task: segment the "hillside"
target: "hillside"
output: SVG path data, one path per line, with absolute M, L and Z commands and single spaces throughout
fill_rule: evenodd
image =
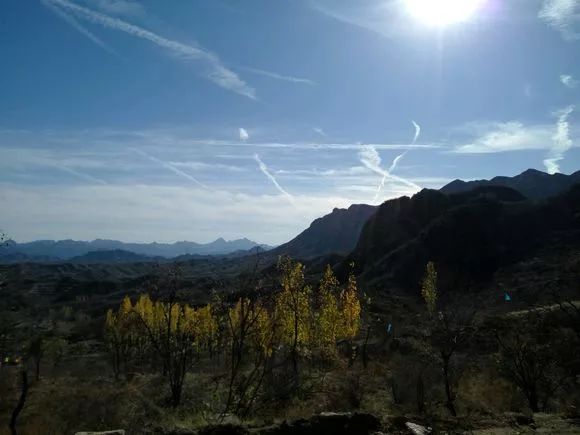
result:
M 437 266 L 442 290 L 480 288 L 486 284 L 500 267 L 506 267 L 525 257 L 532 257 L 549 245 L 553 251 L 559 249 L 573 252 L 580 247 L 580 185 L 576 185 L 569 191 L 553 198 L 537 202 L 527 200 L 509 188 L 484 186 L 465 193 L 448 195 L 436 191 L 424 190 L 410 198 L 404 197 L 385 202 L 363 228 L 359 242 L 350 256 L 343 262 L 342 270 L 351 261 L 355 262 L 357 270 L 365 281 L 416 292 L 426 263 L 433 260 Z
M 297 258 L 306 259 L 333 254 L 347 255 L 355 247 L 364 224 L 376 211 L 378 207 L 362 204 L 351 205 L 348 209 L 341 209 L 335 208 L 331 213 L 313 221 L 309 227 L 289 242 L 279 246 L 267 253 L 271 256 L 286 255 Z

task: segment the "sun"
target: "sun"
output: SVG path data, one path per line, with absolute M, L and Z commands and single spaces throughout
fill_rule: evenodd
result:
M 428 25 L 442 27 L 452 24 L 465 21 L 472 17 L 480 6 L 483 0 L 406 0 L 408 10 L 412 16 Z

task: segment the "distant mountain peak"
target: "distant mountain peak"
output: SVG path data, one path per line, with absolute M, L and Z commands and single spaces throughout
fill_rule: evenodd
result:
M 519 176 L 549 176 L 550 174 L 544 172 L 533 168 L 529 168 L 521 173 Z

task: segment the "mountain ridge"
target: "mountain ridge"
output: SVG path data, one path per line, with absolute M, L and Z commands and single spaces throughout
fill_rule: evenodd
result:
M 485 179 L 466 181 L 456 179 L 439 189 L 441 192 L 449 194 L 465 192 L 476 187 L 485 186 L 504 186 L 512 188 L 531 199 L 541 199 L 556 195 L 570 188 L 575 184 L 580 182 L 580 170 L 572 173 L 568 175 L 560 173 L 550 174 L 534 169 L 530 168 L 515 176 L 497 176 L 490 179 Z
M 228 241 L 220 237 L 214 241 L 206 244 L 194 242 L 182 241 L 171 243 L 160 243 L 156 242 L 146 243 L 135 243 L 106 239 L 97 239 L 90 241 L 79 241 L 70 239 L 58 240 L 42 240 L 20 243 L 10 240 L 1 247 L 0 256 L 19 255 L 34 259 L 49 258 L 53 260 L 68 260 L 86 255 L 92 252 L 107 251 L 121 251 L 130 252 L 142 256 L 172 258 L 184 255 L 223 255 L 241 251 L 248 251 L 255 247 L 259 247 L 266 250 L 271 249 L 269 245 L 259 244 L 246 238 L 237 239 Z

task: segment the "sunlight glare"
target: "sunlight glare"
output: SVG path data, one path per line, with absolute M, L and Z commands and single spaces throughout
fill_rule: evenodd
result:
M 406 0 L 408 10 L 412 16 L 424 23 L 433 26 L 438 26 L 440 27 L 459 22 L 465 21 L 472 17 L 482 3 L 482 0 Z

